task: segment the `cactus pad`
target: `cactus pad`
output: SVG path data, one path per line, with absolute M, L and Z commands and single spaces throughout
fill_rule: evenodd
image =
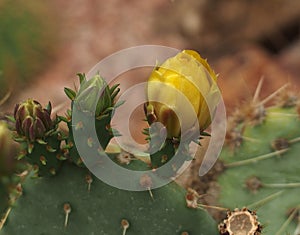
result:
M 86 234 L 117 235 L 124 234 L 128 235 L 133 234 L 147 235 L 162 234 L 185 234 L 196 235 L 217 234 L 217 228 L 214 222 L 208 214 L 204 210 L 188 208 L 185 201 L 185 191 L 174 182 L 161 188 L 152 190 L 153 198 L 148 191 L 136 192 L 120 190 L 107 185 L 90 175 L 85 168 L 80 168 L 65 162 L 59 174 L 54 177 L 48 178 L 41 178 L 35 179 L 28 177 L 23 186 L 23 196 L 20 198 L 10 214 L 6 224 L 0 233 L 1 235 L 18 234 L 65 234 Z
M 223 150 L 220 159 L 224 164 L 224 170 L 219 176 L 217 181 L 220 188 L 219 203 L 223 206 L 232 209 L 246 206 L 252 210 L 256 210 L 263 228 L 263 234 L 269 235 L 290 234 L 294 234 L 298 223 L 297 218 L 300 208 L 300 166 L 299 162 L 300 140 L 300 124 L 299 115 L 297 107 L 297 98 L 286 89 L 275 93 L 272 106 L 266 108 L 263 101 L 253 101 L 238 109 L 230 121 L 231 127 L 228 131 L 228 144 Z

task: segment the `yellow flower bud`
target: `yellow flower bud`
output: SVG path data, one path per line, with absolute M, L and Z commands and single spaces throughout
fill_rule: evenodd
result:
M 185 50 L 172 57 L 165 61 L 162 65 L 155 68 L 148 80 L 147 87 L 147 94 L 148 102 L 145 110 L 149 124 L 151 124 L 156 121 L 162 123 L 167 129 L 167 138 L 179 138 L 180 134 L 195 126 L 195 123 L 198 121 L 200 132 L 204 131 L 211 123 L 213 114 L 220 99 L 220 93 L 216 82 L 218 78 L 207 62 L 197 52 L 190 50 Z M 178 120 L 181 115 L 180 121 Z
M 14 170 L 15 162 L 15 158 L 17 154 L 18 150 L 17 146 L 13 139 L 12 132 L 9 130 L 8 125 L 5 121 L 1 120 L 0 121 L 0 178 L 2 177 L 1 176 L 10 174 Z

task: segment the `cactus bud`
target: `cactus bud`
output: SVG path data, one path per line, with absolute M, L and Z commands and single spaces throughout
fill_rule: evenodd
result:
M 79 78 L 80 86 L 78 91 L 74 91 L 69 88 L 65 88 L 65 92 L 72 102 L 72 108 L 68 112 L 66 118 L 61 118 L 68 124 L 69 134 L 66 140 L 68 150 L 70 158 L 76 165 L 84 167 L 82 155 L 77 151 L 75 139 L 74 138 L 75 134 L 81 141 L 81 143 L 86 143 L 88 148 L 95 148 L 95 137 L 91 137 L 91 133 L 96 130 L 97 137 L 102 148 L 105 149 L 112 138 L 116 135 L 116 131 L 111 128 L 111 121 L 114 109 L 123 103 L 121 102 L 115 102 L 117 96 L 120 90 L 119 85 L 115 84 L 111 88 L 102 77 L 98 74 L 95 75 L 88 80 L 86 79 L 85 74 L 77 74 Z M 95 122 L 95 126 L 89 124 Z
M 14 166 L 14 159 L 17 153 L 17 149 L 12 137 L 11 131 L 9 130 L 7 125 L 5 121 L 0 121 L 0 176 L 8 174 L 13 170 Z
M 200 132 L 204 131 L 211 123 L 212 117 L 211 117 L 219 101 L 219 92 L 216 83 L 217 77 L 216 75 L 209 65 L 197 52 L 189 50 L 185 50 L 175 55 L 177 56 L 168 59 L 160 66 L 154 69 L 148 81 L 147 93 L 148 99 L 145 110 L 149 124 L 151 124 L 155 121 L 161 122 L 167 129 L 167 134 L 168 138 L 178 138 L 181 134 L 182 130 L 186 131 L 194 126 L 196 121 L 182 100 L 178 95 L 180 93 L 184 95 L 192 106 L 197 116 Z M 177 111 L 185 115 L 180 125 L 178 117 L 176 115 Z
M 95 75 L 95 76 L 90 79 L 91 80 L 86 80 L 84 76 L 83 78 L 84 78 L 81 83 L 79 92 L 78 93 L 75 101 L 79 109 L 84 112 L 89 113 L 94 113 L 95 111 L 95 116 L 97 117 L 101 115 L 106 109 L 112 106 L 112 100 L 109 87 L 108 86 L 103 78 L 99 75 Z M 101 90 L 104 89 L 103 91 Z M 101 97 L 100 95 L 101 92 Z
M 24 102 L 16 105 L 14 112 L 14 117 L 16 121 L 16 130 L 19 135 L 27 137 L 30 142 L 34 142 L 37 139 L 44 137 L 45 133 L 53 128 L 53 123 L 50 117 L 51 111 L 51 107 L 50 102 L 46 110 L 42 107 L 40 103 L 32 99 L 29 99 Z

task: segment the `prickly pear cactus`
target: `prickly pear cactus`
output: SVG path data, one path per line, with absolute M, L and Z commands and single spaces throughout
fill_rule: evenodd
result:
M 26 171 L 27 176 L 22 185 L 22 195 L 11 210 L 9 216 L 0 233 L 1 235 L 22 234 L 79 234 L 138 235 L 171 234 L 186 235 L 217 234 L 217 226 L 215 222 L 206 211 L 197 202 L 198 197 L 191 194 L 173 182 L 156 189 L 151 189 L 152 181 L 147 175 L 141 178 L 139 183 L 141 187 L 145 187 L 145 191 L 126 191 L 107 185 L 92 175 L 82 164 L 80 155 L 74 145 L 73 129 L 82 134 L 80 144 L 84 144 L 86 148 L 93 147 L 92 141 L 87 134 L 89 130 L 84 124 L 71 122 L 71 111 L 67 112 L 67 117 L 56 117 L 55 123 L 62 120 L 67 122 L 70 134 L 66 137 L 62 135 L 48 135 L 48 133 L 60 133 L 54 124 L 55 132 L 45 131 L 44 135 L 40 136 L 41 130 L 34 120 L 42 119 L 41 113 L 50 115 L 48 108 L 40 110 L 40 104 L 29 99 L 28 112 L 23 112 L 22 105 L 17 106 L 15 117 L 17 130 L 22 127 L 17 133 L 23 136 L 21 140 L 25 151 L 25 158 L 34 165 L 40 164 L 38 173 Z M 99 141 L 104 141 L 100 153 L 104 151 L 109 141 L 116 132 L 111 129 L 110 122 L 113 110 L 118 105 L 113 101 L 118 92 L 117 86 L 109 87 L 105 84 L 100 76 L 96 76 L 88 81 L 85 80 L 84 76 L 80 76 L 80 90 L 76 92 L 69 89 L 64 90 L 73 103 L 72 107 L 85 119 L 95 122 Z M 36 158 L 29 150 L 33 144 L 33 148 L 40 145 L 45 146 L 44 142 L 48 143 L 50 137 L 57 141 L 66 141 L 65 145 L 61 144 L 63 155 L 66 161 L 60 161 L 55 175 L 48 177 L 41 169 L 48 171 L 47 164 L 43 164 L 40 157 Z M 118 154 L 110 156 L 113 161 L 128 169 L 135 170 L 153 170 L 152 166 L 136 158 L 130 162 L 127 158 L 120 157 Z M 104 95 L 99 99 L 95 99 L 100 89 L 104 89 Z M 46 157 L 52 158 L 51 154 L 45 153 Z M 18 126 L 18 120 L 21 120 L 22 125 Z M 96 113 L 91 112 L 96 106 Z M 27 125 L 27 119 L 32 121 Z M 29 214 L 33 216 L 23 216 Z
M 218 200 L 223 207 L 231 209 L 245 207 L 256 212 L 261 223 L 263 234 L 269 235 L 294 234 L 299 234 L 300 196 L 300 166 L 299 162 L 300 142 L 299 100 L 287 87 L 282 88 L 264 100 L 258 100 L 258 94 L 261 86 L 260 82 L 254 99 L 246 103 L 235 112 L 229 122 L 229 127 L 227 139 L 227 143 L 222 152 L 220 159 L 223 164 L 224 169 L 217 178 L 217 182 L 220 189 L 220 194 Z M 298 232 L 295 231 L 298 223 Z M 267 102 L 272 104 L 267 107 Z M 244 231 L 244 234 L 251 234 Z M 224 234 L 233 234 L 231 233 L 221 233 Z

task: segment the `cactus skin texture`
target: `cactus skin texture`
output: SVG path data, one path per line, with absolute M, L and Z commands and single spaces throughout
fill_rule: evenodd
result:
M 67 145 L 66 148 L 69 149 L 69 155 L 72 161 L 79 166 L 84 167 L 82 160 L 77 151 L 74 141 L 72 125 L 75 125 L 75 131 L 81 129 L 85 129 L 89 127 L 80 126 L 85 122 L 77 123 L 72 123 L 72 112 L 74 108 L 81 115 L 84 120 L 91 118 L 91 121 L 95 121 L 95 125 L 97 136 L 101 146 L 105 150 L 108 144 L 113 137 L 117 133 L 111 128 L 110 124 L 113 113 L 113 110 L 120 104 L 116 104 L 115 99 L 120 90 L 117 85 L 110 87 L 106 84 L 104 79 L 99 76 L 101 75 L 96 75 L 92 78 L 88 80 L 86 79 L 84 74 L 78 74 L 80 85 L 78 93 L 69 88 L 65 88 L 65 92 L 66 94 L 72 102 L 72 106 L 71 110 L 68 110 L 66 117 L 60 117 L 68 124 L 69 134 L 66 141 Z M 84 142 L 89 136 L 82 136 Z M 101 90 L 104 89 L 100 98 L 99 93 L 103 91 Z M 94 118 L 90 116 L 94 114 Z
M 219 176 L 217 181 L 220 188 L 219 202 L 222 206 L 232 210 L 237 207 L 241 208 L 245 206 L 251 210 L 255 210 L 261 223 L 263 234 L 268 235 L 299 234 L 295 232 L 298 223 L 297 219 L 300 209 L 300 166 L 299 161 L 300 143 L 299 144 L 300 131 L 299 107 L 297 108 L 298 98 L 286 89 L 281 89 L 272 95 L 273 105 L 269 107 L 264 107 L 264 101 L 254 100 L 238 109 L 237 111 L 229 121 L 230 127 L 228 131 L 228 145 L 223 148 L 220 159 L 224 165 L 224 170 Z
M 188 208 L 185 201 L 185 191 L 174 182 L 158 189 L 154 189 L 151 191 L 153 198 L 148 191 L 136 192 L 121 190 L 107 185 L 95 178 L 91 177 L 87 169 L 78 167 L 65 162 L 60 172 L 55 177 L 32 179 L 29 176 L 23 185 L 23 195 L 19 200 L 9 215 L 9 219 L 0 233 L 1 235 L 20 234 L 64 234 L 85 234 L 118 235 L 123 234 L 130 235 L 140 234 L 138 235 L 175 234 L 181 235 L 183 234 L 198 235 L 217 234 L 217 227 L 215 223 L 205 210 Z M 68 211 L 63 206 L 67 204 L 70 207 Z M 27 214 L 34 215 L 34 218 L 27 216 L 23 216 Z M 66 215 L 69 210 L 68 218 L 66 223 Z M 127 226 L 129 222 L 129 227 L 125 229 Z

